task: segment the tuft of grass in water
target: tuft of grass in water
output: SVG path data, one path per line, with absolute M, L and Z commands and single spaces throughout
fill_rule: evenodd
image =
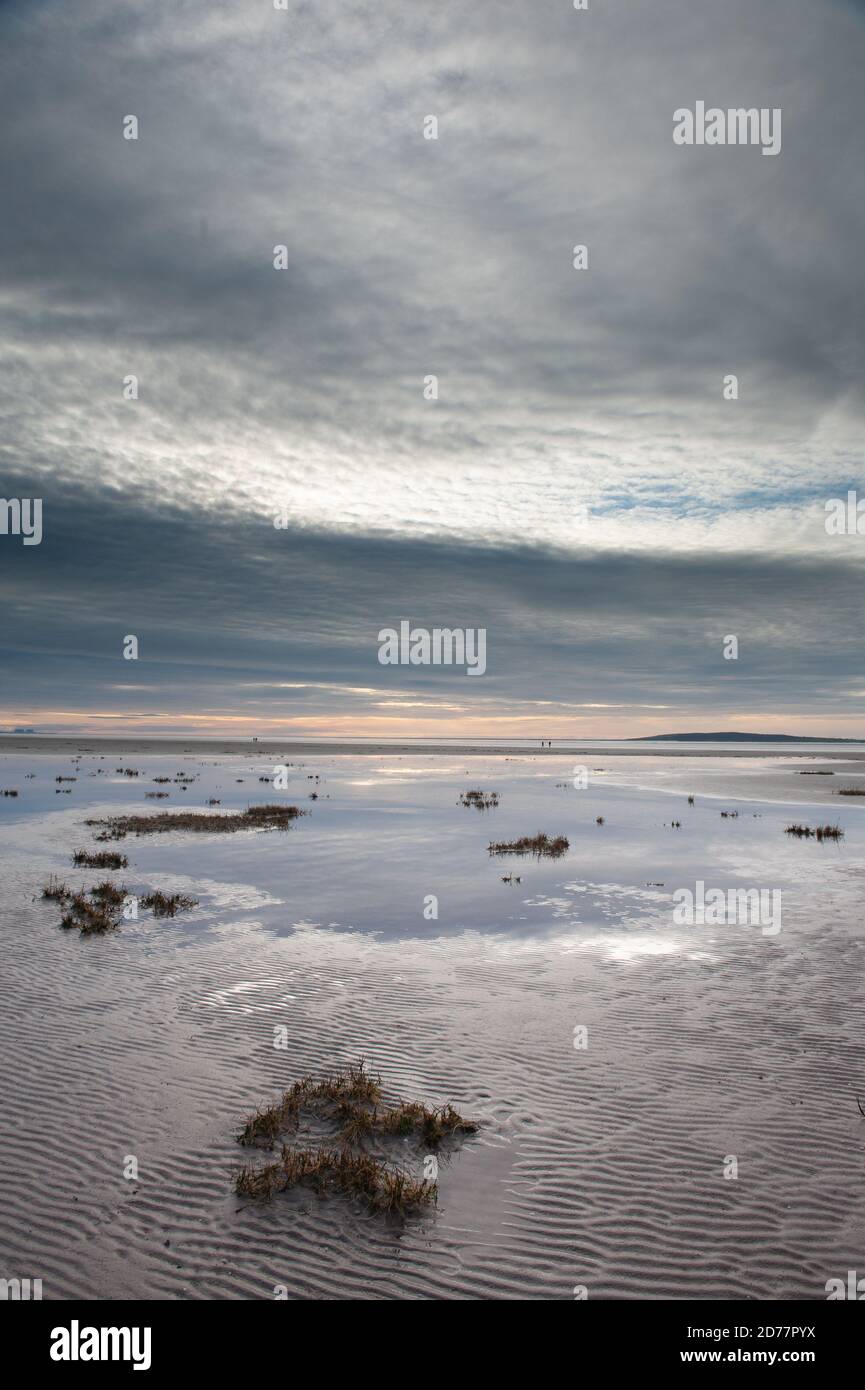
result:
M 126 890 L 106 880 L 96 885 L 90 889 L 90 895 L 98 902 L 110 907 L 118 907 L 122 905 L 126 896 Z
M 95 838 L 100 841 L 123 839 L 129 834 L 142 835 L 183 830 L 199 833 L 230 833 L 247 829 L 287 830 L 294 819 L 304 814 L 298 807 L 279 804 L 249 806 L 244 812 L 210 814 L 199 812 L 164 812 L 147 815 L 129 814 L 85 821 L 88 826 L 105 828 Z
M 82 892 L 71 893 L 62 900 L 67 909 L 61 918 L 61 926 L 66 929 L 78 928 L 83 935 L 100 934 L 116 930 L 118 926 L 116 912 L 108 902 L 94 902 Z
M 19 794 L 17 789 L 3 789 L 0 793 L 1 794 L 6 797 L 17 797 Z
M 497 792 L 485 792 L 478 789 L 474 789 L 460 793 L 459 804 L 465 807 L 473 807 L 480 811 L 497 807 L 499 803 L 499 796 Z
M 437 1184 L 432 1181 L 417 1179 L 366 1154 L 320 1147 L 300 1151 L 283 1146 L 280 1160 L 262 1167 L 246 1166 L 237 1174 L 236 1191 L 241 1196 L 267 1198 L 301 1184 L 311 1186 L 322 1196 L 334 1191 L 344 1195 L 363 1199 L 371 1211 L 402 1215 L 418 1210 L 437 1201 Z
M 370 1131 L 376 1133 L 406 1136 L 416 1134 L 421 1145 L 432 1148 L 438 1147 L 444 1139 L 477 1132 L 478 1126 L 475 1122 L 464 1119 L 450 1104 L 437 1108 L 428 1107 L 419 1102 L 404 1102 L 381 1111 L 375 1110 L 370 1118 Z
M 69 782 L 73 782 L 77 781 L 77 776 L 63 776 L 57 775 L 54 780 L 58 783 Z
M 819 841 L 828 840 L 839 840 L 843 837 L 845 832 L 837 825 L 825 825 L 812 828 L 803 824 L 795 823 L 785 827 L 785 833 L 800 838 L 815 838 Z
M 831 776 L 835 775 L 833 771 L 829 770 L 812 770 L 798 770 L 798 775 L 810 775 Z
M 836 795 L 851 797 L 865 796 L 865 788 L 839 788 L 834 791 Z
M 732 811 L 720 811 L 721 818 L 739 818 L 739 813 L 737 809 Z
M 152 910 L 156 917 L 175 916 L 178 911 L 187 910 L 198 905 L 198 900 L 184 894 L 173 894 L 167 895 L 157 890 L 142 897 L 139 902 L 143 908 Z
M 119 888 L 107 881 L 97 884 L 88 894 L 81 890 L 73 891 L 61 880 L 52 874 L 42 891 L 42 898 L 59 902 L 65 909 L 61 918 L 61 926 L 66 929 L 78 928 L 82 934 L 98 934 L 116 930 L 118 926 L 118 913 L 126 895 L 125 889 Z
M 62 901 L 71 896 L 71 891 L 66 883 L 53 874 L 49 876 L 47 884 L 43 887 L 41 895 L 43 899 Z
M 145 793 L 145 799 L 167 799 L 170 793 L 158 791 L 152 791 Z
M 118 852 L 103 851 L 99 852 L 91 852 L 83 850 L 73 852 L 72 861 L 74 865 L 110 869 L 116 869 L 128 867 L 128 860 L 126 856 Z
M 488 847 L 489 855 L 526 855 L 531 854 L 538 858 L 558 858 L 563 856 L 569 848 L 569 841 L 565 836 L 551 837 L 544 833 L 539 833 L 533 837 L 523 837 L 513 841 L 491 842 Z

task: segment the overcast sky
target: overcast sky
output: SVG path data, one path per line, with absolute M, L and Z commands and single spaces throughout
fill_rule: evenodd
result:
M 865 536 L 826 534 L 825 501 L 865 487 L 862 460 L 865 347 L 864 5 L 847 0 L 591 0 L 585 13 L 566 0 L 353 3 L 191 0 L 0 0 L 2 496 L 44 499 L 42 544 L 3 534 L 0 725 L 59 730 L 605 736 L 723 727 L 856 735 L 865 733 Z M 420 626 L 487 628 L 487 674 L 378 664 L 377 632 L 406 618 Z M 673 144 L 673 111 L 706 106 L 782 108 L 782 151 Z M 138 635 L 139 661 L 122 659 L 125 635 Z M 738 636 L 739 660 L 723 660 L 726 635 Z M 588 269 L 573 268 L 574 245 L 588 246 Z M 125 116 L 138 116 L 138 140 L 123 139 Z M 138 377 L 139 399 L 123 399 L 123 379 Z M 726 375 L 738 377 L 739 399 L 723 399 Z M 287 246 L 287 269 L 274 270 L 274 246 Z M 438 400 L 423 398 L 427 376 L 438 377 Z

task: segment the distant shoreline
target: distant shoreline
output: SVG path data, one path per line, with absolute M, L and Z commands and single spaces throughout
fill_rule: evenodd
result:
M 603 740 L 582 743 L 554 742 L 552 746 L 508 744 L 442 744 L 392 741 L 363 742 L 348 740 L 238 740 L 214 738 L 118 737 L 1 734 L 0 751 L 37 754 L 41 752 L 127 754 L 201 754 L 286 756 L 291 755 L 325 755 L 380 756 L 541 757 L 583 756 L 594 758 L 641 757 L 759 757 L 788 758 L 799 753 L 799 744 L 787 742 L 738 748 L 724 743 L 708 748 L 685 744 L 675 747 L 654 742 L 628 741 L 629 747 L 605 747 Z M 836 750 L 817 752 L 818 744 L 802 742 L 801 755 L 818 756 L 825 759 L 865 760 L 865 745 L 856 743 L 840 744 Z

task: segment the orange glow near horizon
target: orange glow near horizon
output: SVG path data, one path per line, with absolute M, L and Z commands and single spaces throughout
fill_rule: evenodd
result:
M 679 714 L 674 710 L 650 713 L 611 708 L 595 709 L 585 715 L 542 713 L 509 713 L 431 718 L 364 713 L 281 716 L 265 716 L 230 712 L 137 714 L 124 712 L 52 709 L 21 711 L 0 710 L 0 722 L 5 730 L 31 728 L 47 736 L 80 735 L 95 737 L 181 735 L 211 737 L 306 737 L 342 739 L 483 738 L 623 739 L 674 732 L 729 731 L 857 738 L 864 736 L 861 716 L 828 713 L 815 715 L 789 714 L 717 713 Z

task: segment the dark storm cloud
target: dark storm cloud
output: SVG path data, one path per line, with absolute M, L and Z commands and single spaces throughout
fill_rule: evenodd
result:
M 711 556 L 672 557 L 550 553 L 528 547 L 510 550 L 292 532 L 236 518 L 203 527 L 188 512 L 130 510 L 125 497 L 95 491 L 88 496 L 58 483 L 44 497 L 44 543 L 15 557 L 3 547 L 5 704 L 19 700 L 146 711 L 156 694 L 161 710 L 233 708 L 250 713 L 289 715 L 358 707 L 325 686 L 373 688 L 385 699 L 389 690 L 456 702 L 479 714 L 486 700 L 661 703 L 676 709 L 808 710 L 831 690 L 838 696 L 862 683 L 861 571 L 841 559 L 799 562 Z M 383 667 L 377 661 L 377 632 L 403 618 L 422 626 L 484 626 L 488 633 L 488 674 L 476 681 L 442 668 Z M 122 638 L 132 632 L 141 640 L 140 661 L 122 660 Z M 733 664 L 722 660 L 722 638 L 737 633 L 741 658 Z M 282 682 L 309 689 L 273 689 Z
M 861 673 L 861 559 L 822 532 L 822 502 L 861 477 L 865 206 L 861 152 L 862 7 L 796 0 L 597 5 L 580 14 L 568 4 L 298 4 L 82 3 L 0 6 L 3 221 L 3 494 L 44 497 L 46 541 L 29 552 L 3 538 L 5 703 L 137 710 L 240 707 L 266 713 L 357 708 L 331 686 L 396 687 L 464 702 L 627 702 L 713 708 L 845 709 Z M 491 647 L 484 681 L 378 665 L 374 634 L 405 615 L 420 625 L 486 626 Z M 700 98 L 722 106 L 783 107 L 783 150 L 774 160 L 753 149 L 682 149 L 672 145 L 672 112 Z M 275 531 L 266 519 L 288 489 L 291 530 Z M 120 662 L 119 636 L 139 634 L 144 660 Z M 441 377 L 441 400 L 431 409 L 419 390 L 425 373 Z M 140 376 L 141 400 L 122 403 L 119 384 L 128 372 Z M 740 662 L 719 661 L 723 634 L 740 635 Z M 739 374 L 741 401 L 721 401 L 722 373 Z M 572 509 L 588 495 L 596 522 L 576 528 Z M 589 245 L 590 272 L 573 271 L 573 244 Z M 126 113 L 139 116 L 140 140 L 121 139 Z M 273 271 L 273 245 L 288 246 L 288 270 Z M 426 114 L 438 117 L 439 140 L 421 138 Z

